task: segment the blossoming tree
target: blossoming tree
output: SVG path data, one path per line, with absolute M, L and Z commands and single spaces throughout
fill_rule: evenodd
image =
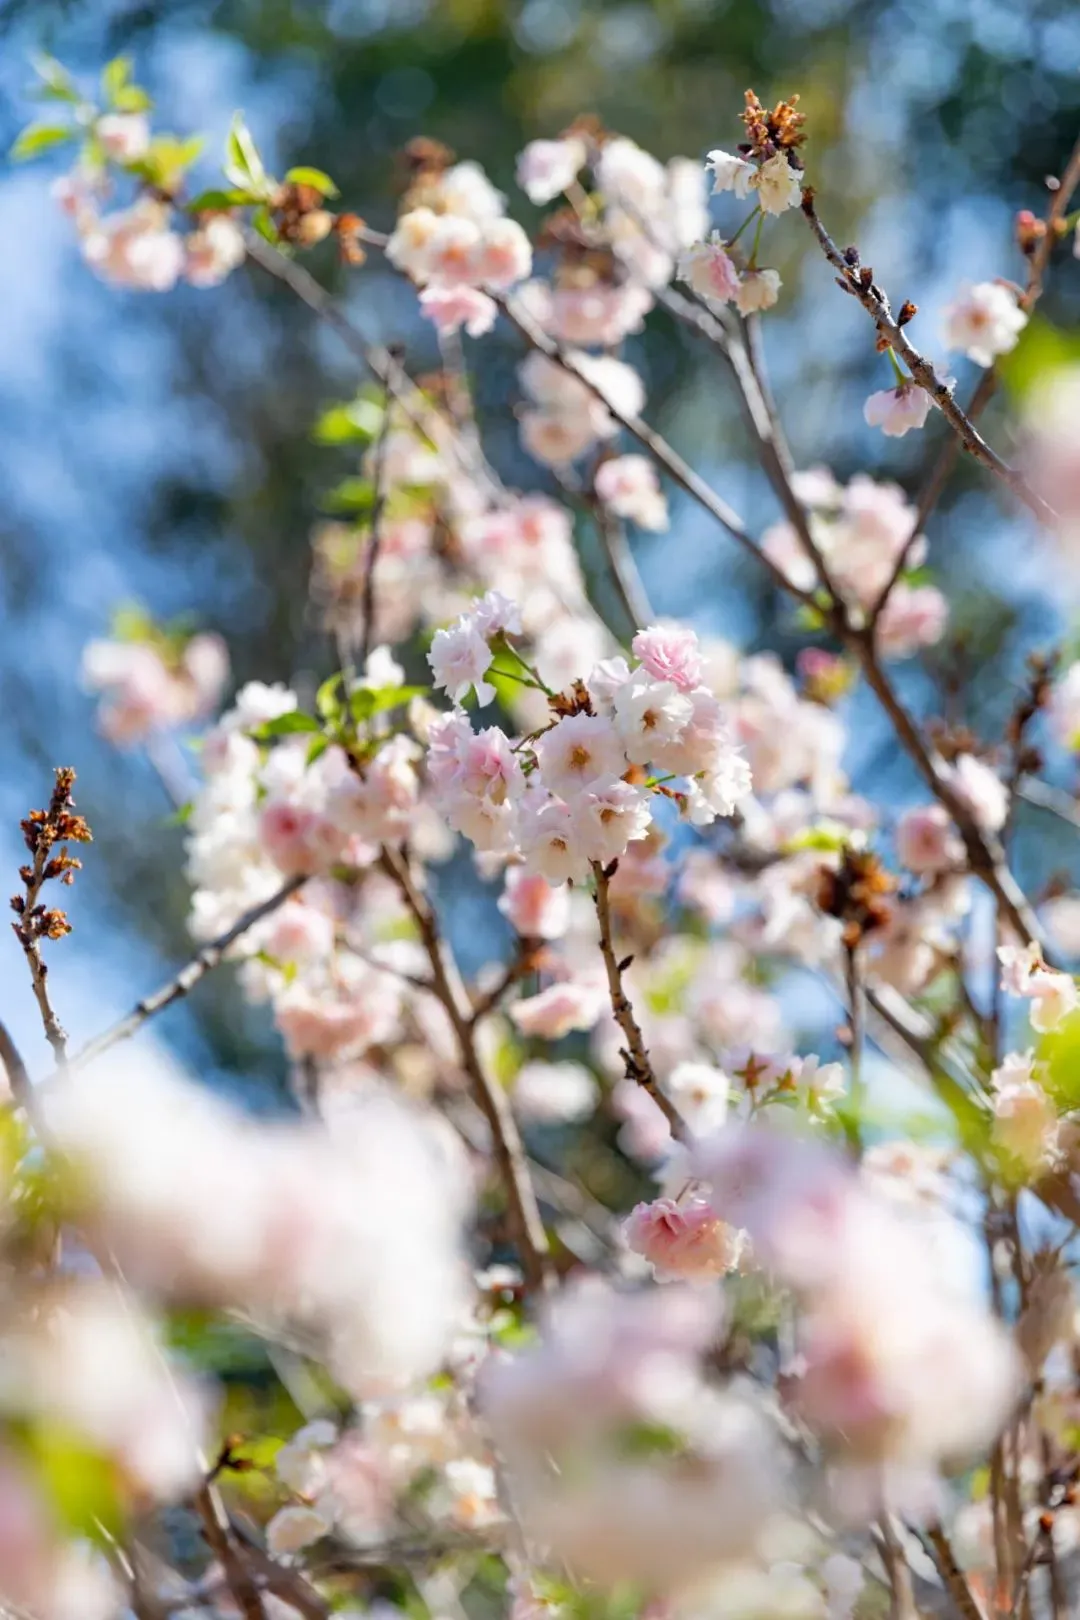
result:
M 368 374 L 354 400 L 329 404 L 323 427 L 356 454 L 349 520 L 315 532 L 311 584 L 331 667 L 316 691 L 252 680 L 233 692 L 223 640 L 130 615 L 83 656 L 110 742 L 152 753 L 181 736 L 199 780 L 183 815 L 195 953 L 184 971 L 80 1051 L 64 1035 L 60 885 L 72 883 L 90 836 L 68 767 L 28 818 L 14 925 L 56 1070 L 32 1077 L 2 1025 L 5 1315 L 0 1327 L 0 1603 L 46 1619 L 214 1614 L 283 1620 L 393 1608 L 412 1615 L 759 1617 L 1067 1612 L 1080 1470 L 1073 1248 L 1080 1211 L 1076 982 L 1078 895 L 1026 893 L 1011 866 L 1011 823 L 1023 795 L 1077 821 L 1041 778 L 1041 716 L 1065 751 L 1078 746 L 1078 665 L 1038 651 L 1002 736 L 925 725 L 905 703 L 893 667 L 946 635 L 950 604 L 933 581 L 924 528 L 960 450 L 1052 533 L 1080 515 L 1074 373 L 1057 373 L 1006 456 L 980 432 L 980 417 L 1071 230 L 1080 146 L 1017 233 L 1019 263 L 956 294 L 943 339 L 983 373 L 970 398 L 912 339 L 918 312 L 832 235 L 797 101 L 766 107 L 749 91 L 734 149 L 664 163 L 589 119 L 519 154 L 520 190 L 549 213 L 534 242 L 476 161 L 415 140 L 396 219 L 375 230 L 321 169 L 271 175 L 238 117 L 215 190 L 190 186 L 196 143 L 151 130 L 149 98 L 117 60 L 92 99 L 52 60 L 41 65 L 50 118 L 23 131 L 18 156 L 72 142 L 76 162 L 55 187 L 90 273 L 154 294 L 269 273 L 322 318 Z M 889 436 L 940 428 L 918 501 L 873 475 L 794 467 L 763 362 L 759 323 L 784 295 L 767 255 L 778 231 L 807 231 L 893 372 L 865 419 Z M 272 1017 L 291 1062 L 293 1109 L 255 1122 L 198 1086 L 115 1065 L 115 1048 L 226 960 Z M 725 532 L 793 603 L 805 642 L 792 675 L 771 655 L 742 656 L 652 609 L 634 561 L 634 531 L 667 532 L 674 491 Z M 659 306 L 718 351 L 782 516 L 759 536 L 649 423 L 645 384 L 623 349 Z M 331 239 L 358 279 L 376 254 L 408 285 L 442 345 L 441 374 L 418 380 L 406 348 L 369 341 L 304 264 L 306 250 Z M 500 322 L 521 344 L 517 430 L 549 493 L 508 489 L 489 460 L 469 385 Z M 925 789 L 913 808 L 853 793 L 844 771 L 844 702 L 856 682 L 872 692 Z M 466 976 L 439 896 L 438 869 L 464 847 L 511 939 L 503 959 Z M 797 1052 L 787 1031 L 793 987 L 810 982 L 833 1006 L 830 1048 Z M 603 618 L 575 546 L 581 523 L 600 539 L 620 616 Z M 921 1086 L 926 1107 L 901 1131 L 881 1101 L 900 1072 Z

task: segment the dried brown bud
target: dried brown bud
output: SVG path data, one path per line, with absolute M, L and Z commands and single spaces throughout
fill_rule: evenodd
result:
M 902 328 L 910 322 L 918 312 L 918 306 L 913 302 L 907 299 L 901 307 L 896 318 L 896 322 L 897 326 Z

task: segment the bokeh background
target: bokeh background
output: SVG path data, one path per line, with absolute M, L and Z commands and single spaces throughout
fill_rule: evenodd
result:
M 396 150 L 421 131 L 484 163 L 524 223 L 537 217 L 513 186 L 514 157 L 528 138 L 555 133 L 584 110 L 666 158 L 734 144 L 745 86 L 768 98 L 798 91 L 809 122 L 807 157 L 832 234 L 855 241 L 892 294 L 920 304 L 915 340 L 939 354 L 938 314 L 960 280 L 1024 274 L 1010 237 L 1017 207 L 1038 210 L 1080 127 L 1080 11 L 1068 0 L 387 0 L 12 0 L 0 5 L 0 148 L 30 119 L 28 55 L 44 47 L 91 81 L 109 56 L 127 51 L 156 100 L 158 126 L 209 136 L 196 178 L 212 185 L 230 114 L 242 108 L 272 169 L 306 161 L 329 170 L 354 208 L 379 227 L 393 219 Z M 92 701 L 78 689 L 79 652 L 122 600 L 139 599 L 158 617 L 185 615 L 228 636 L 236 678 L 315 680 L 332 668 L 332 652 L 306 604 L 311 534 L 326 489 L 350 470 L 346 452 L 313 446 L 309 431 L 321 407 L 355 391 L 356 366 L 304 310 L 252 268 L 214 292 L 116 293 L 91 277 L 47 188 L 56 164 L 0 168 L 0 594 L 0 860 L 15 879 L 19 817 L 45 798 L 53 764 L 73 763 L 96 839 L 73 897 L 74 936 L 52 950 L 54 996 L 76 1040 L 89 1036 L 186 957 L 182 833 L 146 760 L 118 754 L 94 734 Z M 918 711 L 936 712 L 935 679 L 950 672 L 952 714 L 992 736 L 1015 697 L 1025 652 L 1071 633 L 1080 563 L 1052 550 L 973 468 L 959 468 L 929 529 L 933 569 L 955 604 L 950 642 L 898 675 Z M 842 295 L 795 214 L 772 227 L 769 260 L 782 271 L 786 292 L 766 323 L 767 356 L 799 464 L 828 463 L 842 479 L 865 467 L 914 487 L 944 428 L 890 442 L 862 425 L 862 399 L 888 379 L 864 313 Z M 790 613 L 708 520 L 676 500 L 671 534 L 639 544 L 639 560 L 657 610 L 790 660 L 799 641 Z M 718 361 L 655 314 L 632 349 L 648 375 L 649 415 L 759 529 L 776 514 L 752 462 Z M 222 973 L 164 1019 L 159 1034 L 197 1071 L 263 1100 L 279 1094 L 280 1043 Z M 343 272 L 328 249 L 309 258 L 368 335 L 404 340 L 414 371 L 435 359 L 406 289 L 371 267 Z M 1007 449 L 1012 412 L 1040 355 L 1073 352 L 1080 266 L 1061 253 L 1038 321 L 1009 365 L 1009 390 L 988 419 L 990 436 Z M 494 458 L 511 482 L 544 488 L 545 474 L 519 458 L 509 414 L 517 349 L 504 333 L 484 345 L 478 400 Z M 851 775 L 876 797 L 914 798 L 918 787 L 868 698 L 849 703 Z M 4 938 L 0 1007 L 39 1069 L 48 1066 L 19 952 Z M 1032 882 L 1069 863 L 1071 833 L 1030 809 L 1019 823 L 1018 865 Z M 441 877 L 473 966 L 499 951 L 458 868 Z M 958 367 L 962 397 L 974 382 L 966 361 Z

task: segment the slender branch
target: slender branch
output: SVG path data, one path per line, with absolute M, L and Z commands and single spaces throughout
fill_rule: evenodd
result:
M 607 509 L 599 498 L 594 498 L 589 504 L 607 561 L 611 578 L 627 621 L 633 632 L 644 628 L 654 621 L 655 615 L 631 549 L 625 527 L 618 517 Z
M 1054 523 L 1057 514 L 1029 487 L 1021 473 L 1007 464 L 979 434 L 974 424 L 956 401 L 951 390 L 909 340 L 892 315 L 886 294 L 874 281 L 870 267 L 861 267 L 839 249 L 817 216 L 812 187 L 804 189 L 802 209 L 826 257 L 837 272 L 842 286 L 859 300 L 873 320 L 879 335 L 905 362 L 914 380 L 928 393 L 968 452 L 1006 484 L 1023 504 L 1043 523 Z
M 890 1593 L 890 1620 L 917 1620 L 918 1611 L 916 1607 L 911 1569 L 887 1509 L 879 1520 L 880 1528 L 879 1548 L 888 1578 Z
M 1030 313 L 1041 296 L 1051 253 L 1058 239 L 1059 226 L 1080 181 L 1080 139 L 1078 139 L 1059 184 L 1053 193 L 1050 207 L 1044 221 L 1045 230 L 1031 253 L 1027 283 L 1019 302 L 1021 308 Z M 918 502 L 917 532 L 922 528 L 941 495 L 955 464 L 960 448 L 960 440 L 950 435 L 943 444 L 925 481 Z M 995 366 L 984 371 L 968 403 L 965 413 L 969 421 L 976 422 L 996 392 L 1000 375 Z
M 605 406 L 611 416 L 646 449 L 672 480 L 709 513 L 745 551 L 765 567 L 778 587 L 808 605 L 814 605 L 812 594 L 796 588 L 776 563 L 759 549 L 737 513 L 685 462 L 660 434 L 642 419 L 620 410 L 582 368 L 576 356 L 553 341 L 525 311 L 505 298 L 499 297 L 495 300 L 509 321 L 529 345 L 576 379 Z
M 792 523 L 804 550 L 833 600 L 833 611 L 826 616 L 835 634 L 853 652 L 900 740 L 932 792 L 954 819 L 965 841 L 971 865 L 995 895 L 1014 929 L 1027 941 L 1041 937 L 1037 919 L 1008 868 L 1002 848 L 994 837 L 980 828 L 968 806 L 957 796 L 892 686 L 881 664 L 873 638 L 874 616 L 881 606 L 880 598 L 865 629 L 853 623 L 829 576 L 809 529 L 804 509 L 794 494 L 784 456 L 780 453 L 764 390 L 744 348 L 734 345 L 719 320 L 675 295 L 667 293 L 662 300 L 680 318 L 688 319 L 722 351 L 728 360 L 744 401 L 745 414 L 756 439 L 764 468 Z
M 538 955 L 543 950 L 543 941 L 533 938 L 519 937 L 514 954 L 493 986 L 476 1000 L 469 1015 L 469 1023 L 474 1026 L 496 1009 L 506 994 L 535 968 Z
M 1016 791 L 1018 798 L 1055 816 L 1074 828 L 1080 829 L 1080 807 L 1073 795 L 1065 790 L 1031 776 L 1026 776 L 1021 779 Z
M 327 1620 L 331 1613 L 331 1607 L 299 1571 L 285 1567 L 269 1555 L 240 1523 L 227 1515 L 227 1522 L 232 1535 L 242 1547 L 244 1557 L 250 1568 L 257 1572 L 265 1589 L 288 1604 L 308 1620 Z
M 362 604 L 362 631 L 358 662 L 362 671 L 366 664 L 373 638 L 375 607 L 375 572 L 380 550 L 382 522 L 388 495 L 386 484 L 386 452 L 390 429 L 391 412 L 388 398 L 375 447 L 373 501 L 363 583 Z M 397 356 L 388 350 L 391 366 L 397 371 L 399 364 Z M 350 685 L 347 670 L 343 670 L 346 692 Z
M 718 349 L 728 365 L 736 383 L 746 425 L 753 437 L 762 467 L 820 581 L 834 603 L 841 600 L 825 559 L 810 530 L 807 512 L 793 488 L 790 456 L 773 402 L 763 381 L 760 348 L 755 359 L 740 337 L 702 304 L 668 288 L 655 293 L 658 302 L 680 321 L 692 328 Z M 785 589 L 792 589 L 785 576 Z
M 68 1061 L 67 1068 L 72 1071 L 82 1067 L 116 1044 L 130 1038 L 151 1018 L 190 992 L 206 974 L 218 966 L 231 945 L 251 928 L 280 907 L 307 879 L 299 874 L 291 878 L 270 897 L 247 911 L 226 931 L 196 953 L 180 972 L 157 991 L 138 1002 L 128 1015 L 83 1047 Z
M 18 1047 L 5 1024 L 0 1021 L 0 1062 L 6 1072 L 11 1094 L 17 1104 L 25 1110 L 28 1115 L 32 1112 L 34 1105 L 33 1088 L 27 1068 Z
M 1003 849 L 995 835 L 980 827 L 968 804 L 957 793 L 945 775 L 937 755 L 931 752 L 882 669 L 873 642 L 872 633 L 847 631 L 845 641 L 858 658 L 868 684 L 878 698 L 904 748 L 908 752 L 930 790 L 952 817 L 964 842 L 971 870 L 992 891 L 1009 923 L 1024 943 L 1039 942 L 1042 934 L 1033 909 L 1007 865 Z
M 591 864 L 595 882 L 594 898 L 600 933 L 600 944 L 607 977 L 612 1012 L 626 1040 L 626 1046 L 620 1052 L 625 1064 L 627 1077 L 642 1087 L 659 1107 L 675 1137 L 686 1136 L 686 1125 L 678 1111 L 659 1085 L 641 1030 L 623 985 L 623 975 L 631 959 L 618 960 L 615 951 L 610 906 L 610 881 L 617 868 L 617 860 L 606 866 L 594 860 Z
M 289 288 L 308 308 L 334 330 L 351 354 L 383 384 L 399 405 L 408 421 L 441 451 L 453 455 L 454 459 L 489 485 L 498 485 L 491 468 L 457 435 L 454 424 L 428 402 L 418 387 L 407 377 L 389 349 L 368 341 L 342 310 L 329 292 L 298 261 L 288 258 L 250 228 L 243 232 L 248 256 L 274 278 Z M 387 238 L 365 231 L 363 239 L 384 247 Z
M 952 1598 L 955 1605 L 963 1620 L 985 1620 L 984 1614 L 975 1599 L 963 1571 L 958 1564 L 949 1539 L 940 1522 L 930 1523 L 919 1536 L 928 1546 L 943 1581 Z
M 480 1057 L 474 1035 L 472 1011 L 453 956 L 440 932 L 435 912 L 414 881 L 404 854 L 384 845 L 380 863 L 384 872 L 396 883 L 415 922 L 432 969 L 433 990 L 448 1015 L 455 1034 L 461 1065 L 469 1082 L 473 1098 L 486 1119 L 491 1132 L 494 1157 L 502 1179 L 517 1238 L 524 1275 L 531 1291 L 546 1290 L 552 1277 L 549 1244 L 531 1181 L 524 1149 L 506 1093 L 488 1073 Z
M 228 1517 L 220 1500 L 208 1482 L 204 1482 L 195 1496 L 195 1506 L 201 1522 L 205 1539 L 221 1565 L 227 1586 L 244 1620 L 265 1620 L 265 1611 L 258 1586 L 246 1560 L 239 1551 L 231 1533 Z

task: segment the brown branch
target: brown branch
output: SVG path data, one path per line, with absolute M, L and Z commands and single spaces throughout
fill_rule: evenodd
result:
M 1031 253 L 1027 283 L 1019 302 L 1022 309 L 1030 313 L 1041 296 L 1045 275 L 1053 248 L 1059 238 L 1059 227 L 1080 180 L 1080 139 L 1077 140 L 1059 185 L 1053 193 L 1050 207 L 1043 222 L 1045 229 Z M 918 502 L 917 532 L 925 523 L 942 493 L 959 455 L 960 441 L 951 435 L 943 445 L 924 483 Z M 967 405 L 965 413 L 969 421 L 976 422 L 996 392 L 1000 375 L 995 366 L 984 371 Z
M 1007 866 L 998 841 L 981 830 L 967 807 L 955 794 L 880 666 L 871 635 L 850 623 L 842 604 L 834 598 L 829 624 L 856 655 L 871 686 L 928 786 L 954 819 L 968 848 L 973 872 L 992 890 L 1009 922 L 1025 943 L 1040 938 L 1037 920 Z M 800 590 L 756 544 L 738 516 L 653 428 L 640 418 L 621 412 L 580 368 L 576 359 L 548 337 L 530 316 L 501 296 L 494 301 L 528 344 L 578 380 L 645 449 L 670 477 L 766 569 L 777 586 L 802 603 L 822 611 L 815 593 Z M 348 334 L 350 346 L 366 351 L 367 345 L 340 313 L 330 296 L 304 271 L 302 288 L 296 284 L 300 267 L 271 250 L 269 256 L 281 266 L 269 266 L 340 332 Z M 809 216 L 843 267 L 849 268 L 813 214 L 811 195 Z M 388 239 L 382 234 L 365 230 L 362 238 L 372 246 L 384 248 Z M 913 350 L 897 329 L 902 353 Z
M 660 1109 L 676 1137 L 686 1137 L 686 1127 L 681 1115 L 659 1085 L 641 1030 L 623 985 L 623 974 L 629 964 L 629 959 L 619 961 L 615 951 L 610 906 L 610 880 L 617 869 L 617 860 L 606 866 L 594 860 L 591 864 L 595 882 L 594 898 L 600 933 L 600 943 L 608 984 L 612 1012 L 626 1040 L 626 1046 L 619 1052 L 625 1063 L 626 1076 L 642 1087 Z
M 756 544 L 737 513 L 684 461 L 662 436 L 641 418 L 621 411 L 581 368 L 575 356 L 553 341 L 525 311 L 501 296 L 494 299 L 506 317 L 528 344 L 581 383 L 608 411 L 611 416 L 644 447 L 678 487 L 688 494 L 714 518 L 743 549 L 767 570 L 778 587 L 808 605 L 814 605 L 813 596 L 796 588 L 780 568 Z
M 1080 829 L 1080 806 L 1072 794 L 1038 778 L 1027 776 L 1021 778 L 1016 791 L 1018 798 L 1034 807 L 1044 810 L 1076 829 Z
M 265 1589 L 295 1609 L 307 1620 L 327 1620 L 331 1613 L 331 1607 L 300 1572 L 281 1565 L 234 1519 L 226 1516 L 232 1537 L 243 1548 L 243 1556 L 250 1568 L 257 1572 Z
M 362 634 L 359 652 L 359 665 L 362 673 L 370 652 L 373 635 L 375 610 L 375 571 L 380 551 L 382 522 L 388 495 L 385 476 L 386 450 L 389 434 L 391 417 L 390 402 L 388 396 L 375 447 L 373 501 L 362 591 Z M 400 368 L 399 358 L 393 350 L 388 350 L 389 361 L 395 376 Z M 346 692 L 350 684 L 347 671 L 342 671 L 346 676 Z
M 32 1112 L 34 1106 L 33 1087 L 26 1065 L 16 1044 L 5 1024 L 0 1021 L 0 1060 L 7 1075 L 10 1091 L 16 1103 L 25 1110 L 28 1115 Z
M 196 953 L 180 972 L 157 991 L 138 1002 L 128 1015 L 80 1049 L 67 1063 L 69 1071 L 81 1068 L 116 1044 L 131 1037 L 151 1018 L 190 992 L 206 974 L 218 966 L 230 946 L 253 926 L 276 910 L 303 885 L 307 878 L 299 874 L 287 880 L 273 895 L 247 911 L 226 931 Z
M 265 1620 L 265 1611 L 257 1583 L 245 1558 L 239 1550 L 233 1538 L 228 1518 L 219 1497 L 208 1482 L 203 1482 L 195 1498 L 195 1504 L 203 1529 L 204 1538 L 221 1565 L 226 1584 L 244 1620 Z
M 1054 523 L 1057 514 L 1029 486 L 1021 473 L 1007 464 L 982 437 L 945 382 L 938 376 L 933 367 L 914 347 L 892 315 L 887 296 L 874 280 L 870 267 L 862 267 L 839 249 L 816 214 L 813 188 L 804 189 L 802 209 L 826 257 L 837 272 L 841 285 L 857 299 L 872 318 L 879 335 L 905 363 L 915 382 L 928 393 L 968 452 L 1009 487 L 1017 498 L 1044 523 Z
M 440 451 L 453 454 L 458 463 L 489 485 L 499 487 L 492 469 L 461 440 L 452 422 L 430 404 L 386 347 L 368 341 L 325 289 L 305 267 L 276 249 L 252 229 L 245 229 L 244 236 L 248 256 L 275 279 L 283 284 L 336 333 L 349 352 L 386 387 L 412 426 Z M 387 237 L 364 231 L 362 239 L 384 247 Z
M 939 1573 L 963 1620 L 986 1620 L 983 1612 L 974 1597 L 963 1571 L 958 1564 L 949 1539 L 941 1523 L 937 1522 L 929 1524 L 919 1536 L 929 1547 Z
M 56 768 L 54 786 L 47 809 L 31 811 L 20 823 L 23 838 L 33 860 L 19 868 L 24 887 L 23 894 L 12 897 L 10 904 L 18 919 L 11 925 L 27 961 L 45 1035 L 60 1067 L 67 1060 L 67 1036 L 50 1002 L 47 983 L 48 969 L 41 952 L 43 939 L 61 940 L 71 929 L 63 909 L 44 906 L 40 898 L 45 885 L 54 879 L 69 886 L 82 862 L 67 853 L 68 842 L 89 843 L 92 837 L 84 818 L 74 813 L 73 787 L 76 773 L 69 767 Z
M 866 679 L 928 787 L 957 824 L 967 848 L 972 868 L 994 893 L 1014 929 L 1027 941 L 1040 938 L 1038 923 L 1021 890 L 1009 870 L 999 841 L 979 827 L 968 806 L 957 796 L 881 667 L 872 630 L 885 597 L 879 598 L 865 628 L 852 623 L 849 610 L 830 581 L 824 562 L 809 530 L 806 515 L 792 488 L 790 473 L 757 368 L 751 364 L 747 351 L 735 343 L 716 317 L 671 293 L 661 299 L 678 318 L 687 320 L 725 354 L 743 399 L 744 413 L 756 441 L 764 469 L 794 527 L 803 548 L 832 599 L 832 611 L 825 614 L 831 629 L 856 657 Z
M 384 872 L 395 882 L 416 925 L 432 969 L 432 990 L 443 1006 L 454 1030 L 461 1066 L 469 1082 L 471 1092 L 491 1131 L 493 1153 L 507 1197 L 526 1282 L 531 1291 L 544 1291 L 552 1279 L 550 1248 L 530 1177 L 524 1149 L 506 1093 L 488 1073 L 480 1057 L 475 1040 L 473 1014 L 453 956 L 441 934 L 433 907 L 416 885 L 403 852 L 384 846 L 380 863 Z
M 493 986 L 474 1001 L 469 1017 L 470 1024 L 474 1026 L 496 1009 L 506 994 L 536 967 L 538 954 L 543 950 L 544 941 L 519 936 L 514 954 Z

